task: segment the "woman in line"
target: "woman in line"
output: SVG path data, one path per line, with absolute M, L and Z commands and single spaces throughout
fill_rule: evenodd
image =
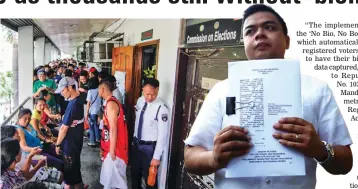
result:
M 40 125 L 44 126 L 45 125 L 50 128 L 52 134 L 56 137 L 58 136 L 58 130 L 54 129 L 58 125 L 52 124 L 56 122 L 52 119 L 60 119 L 61 117 L 61 115 L 59 114 L 52 114 L 50 109 L 49 108 L 47 104 L 44 105 L 44 110 L 43 110 L 40 122 Z M 48 90 L 44 90 L 39 93 L 39 98 L 41 98 L 45 99 L 46 103 L 51 99 L 51 96 Z M 53 123 L 49 123 L 49 120 L 53 121 L 51 122 Z M 55 112 L 58 110 L 51 110 Z
M 100 136 L 98 124 L 97 122 L 101 107 L 101 99 L 98 94 L 98 90 L 99 82 L 97 78 L 98 77 L 94 77 L 89 80 L 89 90 L 87 96 L 87 103 L 86 114 L 86 119 L 89 121 L 90 127 L 89 131 L 90 135 L 90 141 L 87 146 L 91 146 L 95 148 L 96 144 L 95 142 L 99 143 L 100 141 Z
M 46 156 L 48 164 L 50 167 L 54 167 L 58 170 L 62 171 L 63 169 L 63 161 L 58 156 L 55 151 L 55 148 L 50 138 L 45 138 L 44 136 L 38 135 L 38 132 L 33 128 L 31 124 L 29 124 L 32 114 L 30 109 L 23 109 L 19 111 L 18 118 L 19 118 L 18 122 L 16 126 L 19 134 L 20 140 L 20 144 L 22 151 L 26 154 L 28 154 L 33 148 L 40 147 L 43 151 L 42 150 L 42 155 Z M 41 144 L 41 143 L 40 139 L 45 142 L 46 145 Z
M 47 138 L 51 140 L 51 137 L 47 135 L 51 135 L 52 136 L 57 134 L 59 133 L 54 130 L 52 130 L 46 125 L 41 125 L 40 123 L 43 113 L 45 110 L 47 106 L 46 101 L 44 98 L 37 98 L 35 102 L 35 109 L 32 111 L 31 124 L 37 132 L 38 137 L 42 140 L 44 141 L 48 139 Z M 55 142 L 56 140 L 56 138 L 52 138 L 53 140 L 51 141 Z M 51 113 L 50 116 L 52 115 Z M 41 129 L 42 127 L 42 131 Z

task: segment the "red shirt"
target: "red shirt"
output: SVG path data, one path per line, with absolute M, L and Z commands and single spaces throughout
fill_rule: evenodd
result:
M 119 114 L 117 118 L 117 139 L 115 151 L 115 155 L 119 158 L 123 160 L 127 165 L 128 163 L 128 135 L 127 126 L 124 119 L 124 115 L 122 106 L 118 100 L 114 97 L 112 96 L 111 98 L 107 100 L 104 110 L 105 110 L 104 116 L 103 121 L 104 119 L 104 125 L 102 130 L 101 147 L 103 151 L 103 157 L 105 158 L 109 152 L 110 148 L 110 128 L 113 125 L 109 125 L 106 108 L 108 101 L 112 101 L 116 102 L 119 107 Z
M 41 120 L 40 119 L 40 124 L 45 125 L 48 123 L 49 117 L 43 110 Z M 45 105 L 46 107 L 44 108 L 48 108 L 47 104 Z

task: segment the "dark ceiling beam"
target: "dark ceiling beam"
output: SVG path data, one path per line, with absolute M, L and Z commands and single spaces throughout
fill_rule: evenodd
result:
M 6 19 L 0 19 L 1 20 L 1 24 L 4 25 L 4 26 L 9 28 L 17 32 L 18 32 L 18 26 L 15 25 L 11 23 Z

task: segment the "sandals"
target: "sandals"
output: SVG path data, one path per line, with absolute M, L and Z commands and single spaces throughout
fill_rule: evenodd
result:
M 88 143 L 86 144 L 91 147 L 96 147 L 98 145 L 94 144 Z

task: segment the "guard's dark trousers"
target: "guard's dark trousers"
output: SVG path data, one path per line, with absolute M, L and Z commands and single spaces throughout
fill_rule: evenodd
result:
M 142 176 L 144 179 L 146 184 L 148 183 L 147 182 L 149 171 L 151 161 L 153 157 L 154 151 L 156 146 L 156 142 L 143 141 L 139 141 L 137 138 L 133 138 L 133 142 L 131 158 L 132 158 L 131 163 L 131 177 L 132 189 L 142 189 Z M 146 189 L 157 189 L 157 181 L 154 187 L 148 186 L 146 186 Z

